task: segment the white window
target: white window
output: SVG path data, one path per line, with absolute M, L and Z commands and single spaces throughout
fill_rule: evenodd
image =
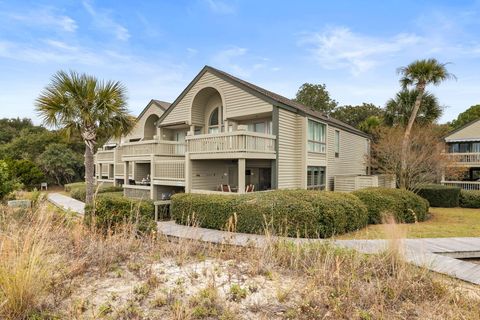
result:
M 311 166 L 307 167 L 307 189 L 324 190 L 325 188 L 325 167 L 322 167 Z
M 337 158 L 339 157 L 340 149 L 340 132 L 339 130 L 335 130 L 334 137 L 335 156 Z
M 209 118 L 208 129 L 208 133 L 218 133 L 220 132 L 219 121 L 219 109 L 217 106 L 211 113 Z
M 312 120 L 308 120 L 308 151 L 313 152 L 325 153 L 326 149 L 325 141 L 326 139 L 326 125 Z

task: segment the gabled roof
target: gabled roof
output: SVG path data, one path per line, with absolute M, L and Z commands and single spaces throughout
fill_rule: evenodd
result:
M 149 107 L 153 105 L 155 106 L 159 109 L 164 112 L 171 106 L 171 103 L 166 102 L 164 101 L 153 99 L 152 99 L 137 117 L 137 120 L 141 118 L 146 111 L 147 111 Z
M 450 132 L 446 135 L 444 136 L 444 140 L 453 134 L 458 132 L 470 126 L 479 121 L 480 121 L 480 118 L 472 121 L 471 121 L 464 125 L 459 128 L 456 129 Z
M 246 81 L 238 78 L 226 72 L 206 65 L 199 73 L 182 92 L 160 118 L 160 124 L 197 81 L 208 71 L 236 86 L 241 88 L 263 100 L 264 100 L 276 106 L 284 108 L 293 111 L 298 111 L 305 114 L 319 119 L 331 125 L 364 137 L 370 138 L 370 136 L 362 131 L 355 128 L 322 112 L 314 110 L 312 108 L 260 87 Z

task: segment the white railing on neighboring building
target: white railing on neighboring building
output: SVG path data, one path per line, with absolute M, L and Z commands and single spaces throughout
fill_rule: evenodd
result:
M 473 153 L 446 153 L 447 159 L 453 163 L 454 164 L 468 165 L 471 164 L 480 164 L 480 153 L 475 153 L 471 152 Z
M 272 135 L 245 131 L 237 131 L 235 132 L 230 132 L 210 134 L 195 135 L 186 137 L 188 152 L 193 153 L 213 153 L 236 152 L 250 152 L 275 153 L 275 144 L 276 136 Z
M 123 156 L 155 155 L 162 155 L 183 156 L 185 153 L 185 143 L 181 142 L 173 141 L 161 141 L 152 140 L 148 141 L 131 142 L 122 144 L 121 147 Z
M 442 181 L 441 184 L 448 186 L 453 186 L 458 187 L 464 190 L 480 190 L 480 181 Z

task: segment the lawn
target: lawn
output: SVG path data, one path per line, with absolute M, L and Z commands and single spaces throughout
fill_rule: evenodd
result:
M 424 238 L 447 237 L 480 237 L 480 209 L 454 208 L 431 208 L 430 211 L 431 216 L 427 221 L 413 224 L 404 224 L 400 225 L 407 238 Z M 388 238 L 388 230 L 385 225 L 371 225 L 361 230 L 337 237 L 340 239 L 373 239 Z

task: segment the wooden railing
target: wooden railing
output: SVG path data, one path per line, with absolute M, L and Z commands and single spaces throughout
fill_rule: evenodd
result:
M 174 141 L 161 141 L 152 140 L 148 141 L 144 141 L 125 143 L 121 145 L 123 156 L 156 155 L 176 155 L 181 156 L 185 154 L 185 143 Z
M 458 187 L 464 190 L 480 190 L 480 182 L 478 181 L 442 181 L 441 184 L 448 186 L 453 186 Z
M 114 150 L 108 150 L 106 151 L 97 151 L 96 156 L 96 161 L 113 161 L 114 159 Z
M 124 165 L 126 165 L 122 162 L 123 163 L 116 163 L 115 166 L 115 176 L 122 176 L 123 178 L 124 172 Z M 133 164 L 130 164 L 129 167 L 129 175 L 132 175 L 133 171 Z
M 185 160 L 183 159 L 181 160 L 155 160 L 154 165 L 154 170 L 153 179 L 172 180 L 185 180 Z
M 480 164 L 480 153 L 446 153 L 447 159 L 455 164 L 467 164 L 465 165 L 472 164 Z
M 243 131 L 234 132 L 188 136 L 186 138 L 189 153 L 210 153 L 233 152 L 252 152 L 275 153 L 275 143 L 276 137 L 272 135 Z

